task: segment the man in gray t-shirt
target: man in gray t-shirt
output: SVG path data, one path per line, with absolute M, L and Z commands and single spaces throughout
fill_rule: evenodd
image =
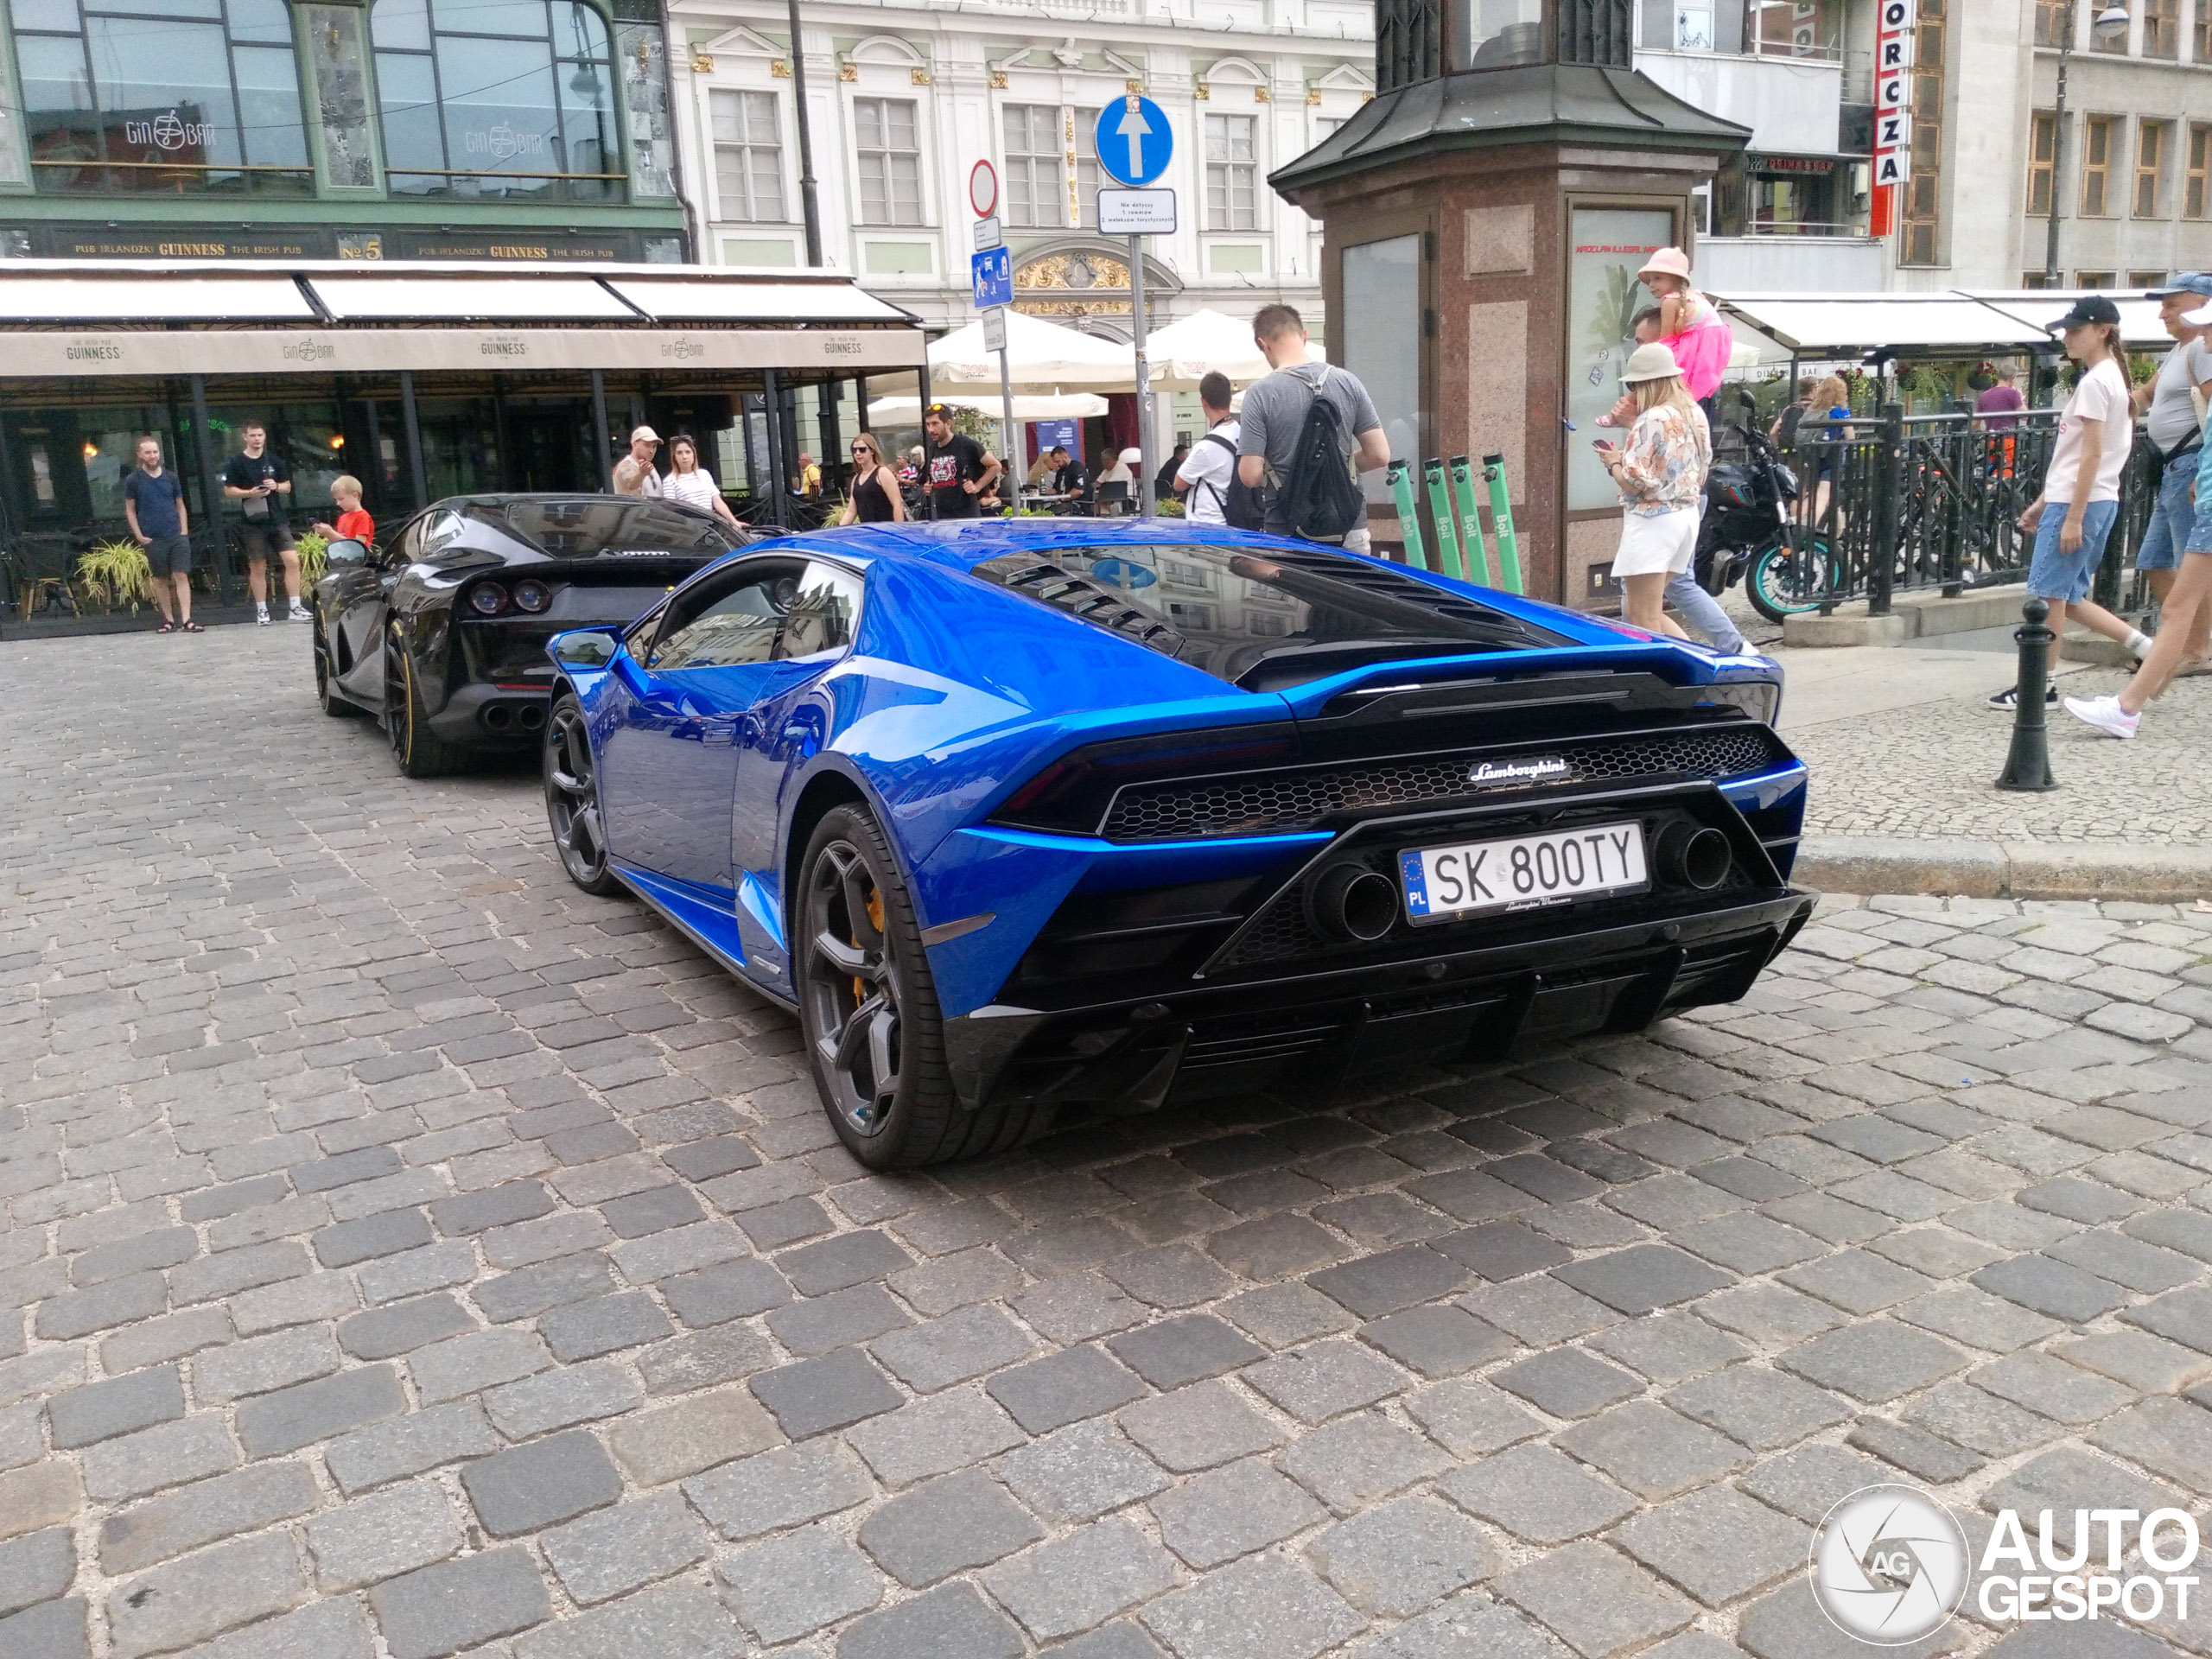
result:
M 1289 533 L 1276 505 L 1282 477 L 1293 461 L 1308 410 L 1315 395 L 1327 397 L 1342 410 L 1344 429 L 1353 439 L 1348 456 L 1356 470 L 1363 474 L 1387 467 L 1391 457 L 1380 419 L 1370 394 L 1357 378 L 1341 367 L 1308 361 L 1306 331 L 1295 308 L 1274 303 L 1262 308 L 1254 320 L 1255 340 L 1274 372 L 1246 389 L 1240 417 L 1238 475 L 1248 486 L 1267 486 L 1265 530 L 1275 533 Z M 1344 545 L 1357 551 L 1369 551 L 1370 537 L 1363 506 L 1356 526 L 1344 538 Z
M 2146 435 L 2171 462 L 2163 466 L 2150 517 L 2134 562 L 2163 607 L 2177 579 L 2177 571 L 2196 513 L 2192 493 L 2200 458 L 2196 436 L 2200 426 L 2191 389 L 2212 391 L 2212 350 L 2208 350 L 2205 329 L 2191 327 L 2183 318 L 2212 297 L 2212 276 L 2188 272 L 2151 296 L 2161 301 L 2160 320 L 2175 342 L 2152 382 L 2134 389 L 2131 399 L 2136 413 L 2147 412 Z M 2212 607 L 2198 607 L 2183 649 L 2185 667 L 2202 665 L 2212 640 Z

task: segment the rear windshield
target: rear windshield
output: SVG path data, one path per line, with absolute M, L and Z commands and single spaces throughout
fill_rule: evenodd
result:
M 1501 611 L 1427 584 L 1403 571 L 1318 548 L 1288 550 L 1222 546 L 1115 544 L 1003 556 L 975 567 L 974 575 L 1094 622 L 1249 690 L 1278 690 L 1376 661 L 1563 645 L 1566 640 Z
M 500 525 L 550 556 L 566 559 L 634 553 L 694 553 L 704 556 L 718 555 L 742 543 L 744 537 L 710 516 L 659 500 L 591 497 L 566 499 L 545 499 L 474 504 L 466 510 L 474 516 Z

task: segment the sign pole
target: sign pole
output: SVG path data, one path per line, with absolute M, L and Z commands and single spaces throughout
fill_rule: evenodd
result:
M 1128 238 L 1135 352 L 1135 365 L 1141 472 L 1134 486 L 1141 517 L 1155 517 L 1156 508 L 1152 488 L 1154 461 L 1154 439 L 1147 344 L 1147 326 L 1143 264 L 1143 238 L 1134 233 Z
M 1019 444 L 1019 437 L 1014 423 L 1007 350 L 1002 344 L 998 353 L 1002 399 L 1002 449 L 1013 449 Z M 1001 454 L 1001 464 L 1011 486 L 1009 499 L 1012 514 L 1018 515 L 1022 510 L 1022 491 L 1023 474 L 1019 456 Z

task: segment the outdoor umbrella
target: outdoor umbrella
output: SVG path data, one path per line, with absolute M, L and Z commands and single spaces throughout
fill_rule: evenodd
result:
M 1007 308 L 1005 318 L 1009 377 L 1015 394 L 1052 394 L 1065 391 L 1135 392 L 1134 351 L 1128 344 L 1088 334 Z M 984 347 L 981 321 L 953 331 L 928 346 L 928 357 L 932 381 L 976 395 L 986 414 L 1001 383 L 998 354 Z
M 1270 372 L 1255 340 L 1250 320 L 1210 309 L 1202 309 L 1152 332 L 1147 338 L 1147 357 L 1160 372 L 1155 382 L 1156 390 L 1194 391 L 1204 374 L 1218 370 L 1241 388 Z M 1309 340 L 1309 360 L 1324 361 L 1323 352 Z
M 1081 419 L 1106 415 L 1109 406 L 1105 397 L 1090 392 L 1052 395 L 1016 395 L 1014 399 L 1014 417 L 1017 423 L 1063 419 Z M 917 397 L 890 397 L 871 400 L 868 411 L 871 423 L 878 426 L 897 427 L 918 425 L 922 408 Z M 978 390 L 944 394 L 938 401 L 973 410 L 995 420 L 1002 418 L 1002 403 L 995 391 L 987 393 Z

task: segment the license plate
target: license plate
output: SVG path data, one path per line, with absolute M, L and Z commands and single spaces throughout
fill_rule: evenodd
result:
M 1415 924 L 1453 919 L 1485 912 L 1530 908 L 1573 898 L 1641 891 L 1650 884 L 1640 824 L 1628 823 L 1401 852 L 1399 856 L 1408 917 Z

